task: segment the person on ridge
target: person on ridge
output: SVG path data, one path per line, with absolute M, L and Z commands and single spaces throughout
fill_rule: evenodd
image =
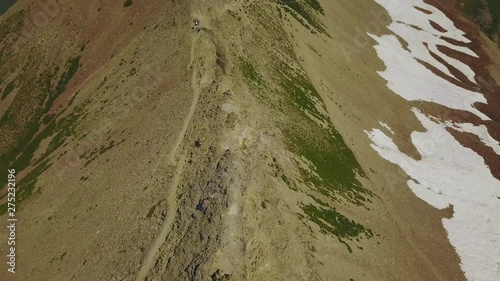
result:
M 195 18 L 193 21 L 193 25 L 192 29 L 197 31 L 198 33 L 200 29 L 199 24 L 200 26 L 200 20 Z

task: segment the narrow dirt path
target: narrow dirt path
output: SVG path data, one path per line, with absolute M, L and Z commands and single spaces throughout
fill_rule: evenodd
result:
M 136 278 L 136 281 L 143 281 L 146 277 L 156 262 L 159 251 L 172 227 L 174 221 L 177 208 L 177 202 L 176 195 L 185 163 L 186 154 L 182 153 L 176 160 L 177 153 L 186 133 L 197 106 L 200 94 L 200 89 L 196 79 L 198 73 L 198 69 L 193 69 L 192 79 L 191 82 L 193 90 L 193 97 L 188 114 L 187 115 L 184 120 L 183 125 L 171 150 L 167 158 L 169 164 L 176 165 L 175 172 L 173 176 L 167 200 L 167 204 L 168 208 L 166 217 L 161 229 L 150 248 L 148 253 L 144 260 L 143 264 Z M 195 52 L 197 37 L 193 37 L 191 45 L 191 58 L 188 68 L 191 67 L 196 56 Z
M 177 188 L 180 182 L 182 172 L 184 167 L 185 159 L 185 154 L 182 154 L 179 158 L 179 164 L 178 164 L 173 177 L 171 187 L 168 194 L 167 203 L 168 208 L 166 218 L 158 235 L 153 243 L 150 248 L 148 254 L 145 259 L 142 267 L 137 276 L 136 281 L 142 281 L 144 280 L 155 263 L 157 258 L 157 255 L 167 236 L 170 231 L 175 218 L 175 214 L 177 209 L 177 205 L 176 194 Z
M 188 128 L 197 106 L 200 94 L 200 89 L 197 83 L 196 79 L 198 72 L 196 69 L 193 69 L 193 75 L 192 73 L 191 83 L 193 90 L 194 95 L 188 114 L 185 119 L 181 130 L 173 147 L 171 152 L 168 157 L 169 162 L 172 164 L 176 164 L 175 157 L 176 157 L 176 153 L 178 149 L 184 138 L 186 132 Z M 190 62 L 188 68 L 191 67 L 195 58 L 195 50 L 196 42 L 198 37 L 194 36 L 192 40 L 191 46 L 190 57 L 191 57 Z
M 167 157 L 167 162 L 169 165 L 176 166 L 170 186 L 167 201 L 168 210 L 165 220 L 158 234 L 150 248 L 148 253 L 143 262 L 143 264 L 136 278 L 136 281 L 144 281 L 156 263 L 160 249 L 171 230 L 174 222 L 177 208 L 177 193 L 178 187 L 182 179 L 182 174 L 185 165 L 186 155 L 184 152 L 180 152 L 179 149 L 184 140 L 185 136 L 197 107 L 202 87 L 209 82 L 210 78 L 203 74 L 200 80 L 200 74 L 201 70 L 197 62 L 201 55 L 197 52 L 198 41 L 204 33 L 210 37 L 214 35 L 210 32 L 210 23 L 214 12 L 216 17 L 222 14 L 228 9 L 237 7 L 229 5 L 221 7 L 217 5 L 216 9 L 211 10 L 204 4 L 200 5 L 196 5 L 200 10 L 193 15 L 202 19 L 203 24 L 205 31 L 199 34 L 194 33 L 192 36 L 190 54 L 190 62 L 187 69 L 192 69 L 191 85 L 193 90 L 193 98 L 188 113 L 185 118 L 180 131 Z M 238 4 L 242 6 L 243 2 Z

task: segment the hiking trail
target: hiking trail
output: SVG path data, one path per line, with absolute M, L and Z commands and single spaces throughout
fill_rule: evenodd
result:
M 183 153 L 176 159 L 178 150 L 184 138 L 192 118 L 196 109 L 200 94 L 200 85 L 197 84 L 197 77 L 199 73 L 198 69 L 194 67 L 192 73 L 191 85 L 193 90 L 193 96 L 189 111 L 184 120 L 183 125 L 171 150 L 167 157 L 168 163 L 176 166 L 170 187 L 167 199 L 167 204 L 168 208 L 165 220 L 158 234 L 150 248 L 141 268 L 136 278 L 136 281 L 144 281 L 157 260 L 157 256 L 161 247 L 170 231 L 175 218 L 175 214 L 177 209 L 177 198 L 176 200 L 177 189 L 179 185 L 185 162 L 186 155 Z M 188 67 L 191 68 L 196 57 L 195 49 L 198 36 L 194 35 L 191 43 L 190 60 Z

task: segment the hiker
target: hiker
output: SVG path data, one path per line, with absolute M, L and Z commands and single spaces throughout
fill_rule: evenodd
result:
M 200 27 L 199 29 L 200 21 L 199 19 L 194 19 L 193 21 L 193 25 L 192 29 L 198 31 L 199 33 Z

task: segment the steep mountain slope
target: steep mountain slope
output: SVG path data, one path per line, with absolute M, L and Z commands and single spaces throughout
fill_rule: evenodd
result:
M 428 143 L 442 151 L 454 140 L 455 150 L 465 149 L 477 168 L 485 164 L 491 184 L 462 168 L 467 180 L 484 184 L 485 189 L 498 184 L 498 89 L 494 53 L 498 51 L 490 41 L 483 49 L 477 29 L 454 12 L 441 7 L 445 0 L 423 8 L 401 5 L 401 14 L 444 10 L 452 20 L 440 18 L 430 25 L 437 30 L 455 25 L 476 40 L 442 39 L 434 50 L 428 41 L 414 52 L 412 34 L 427 26 L 400 21 L 384 1 L 359 0 L 341 1 L 299 1 L 205 0 L 108 3 L 97 0 L 79 4 L 65 1 L 48 6 L 21 0 L 1 16 L 0 88 L 3 94 L 0 115 L 2 186 L 7 178 L 6 168 L 16 168 L 18 181 L 18 269 L 15 275 L 6 273 L 5 256 L 0 257 L 2 280 L 15 280 L 466 280 L 470 275 L 470 265 L 446 224 L 462 211 L 459 200 L 437 205 L 415 189 L 418 184 L 433 189 L 437 180 L 419 172 L 429 156 L 448 157 L 429 150 Z M 398 70 L 409 78 L 414 68 L 430 82 L 450 83 L 428 97 L 408 98 L 412 79 L 402 86 L 388 74 L 393 69 L 383 54 L 385 39 L 392 38 L 405 54 L 421 54 L 419 67 Z M 466 91 L 467 102 L 450 105 L 440 101 L 454 87 Z M 1 219 L 6 218 L 6 188 L 1 189 Z M 460 52 L 475 52 L 477 60 L 449 51 L 456 45 Z M 190 29 L 193 17 L 201 20 L 200 31 Z M 437 168 L 454 170 L 454 163 L 442 162 Z M 415 141 L 415 135 L 434 132 L 440 133 Z M 487 230 L 493 240 L 497 230 L 493 224 Z M 400 34 L 393 24 L 411 27 Z M 414 165 L 409 168 L 400 162 L 403 157 Z M 493 256 L 491 274 L 498 273 Z M 455 193 L 440 187 L 450 199 Z M 485 211 L 478 200 L 478 215 Z M 457 66 L 461 60 L 470 70 Z
M 174 170 L 165 158 L 173 147 L 191 102 L 190 72 L 186 67 L 189 62 L 189 40 L 184 27 L 189 17 L 189 7 L 178 3 L 151 3 L 152 6 L 138 4 L 125 8 L 122 3 L 107 4 L 96 1 L 89 4 L 66 3 L 56 7 L 54 13 L 43 26 L 31 25 L 31 16 L 45 10 L 30 1 L 20 1 L 6 14 L 7 20 L 19 15 L 21 9 L 27 13 L 18 35 L 10 33 L 10 38 L 22 40 L 17 47 L 4 40 L 2 71 L 5 82 L 16 81 L 16 87 L 2 103 L 15 117 L 10 122 L 2 122 L 3 147 L 10 151 L 16 151 L 4 145 L 19 144 L 22 154 L 2 152 L 2 176 L 5 171 L 3 166 L 15 167 L 18 172 L 17 209 L 18 218 L 22 225 L 17 231 L 19 264 L 16 280 L 71 280 L 73 276 L 87 280 L 99 280 L 122 279 L 137 271 L 143 255 L 156 234 L 169 190 L 168 179 Z M 65 62 L 78 57 L 74 64 Z M 154 206 L 158 206 L 156 213 L 151 212 Z M 47 100 L 48 92 L 54 97 Z M 2 274 L 6 262 L 2 262 Z M 9 98 L 13 100 L 9 107 Z

